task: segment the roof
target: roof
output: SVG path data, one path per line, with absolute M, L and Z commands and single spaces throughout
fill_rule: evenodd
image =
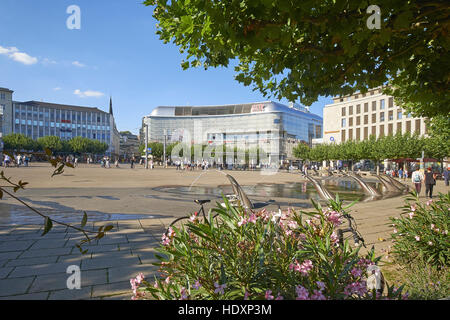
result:
M 32 101 L 28 101 L 26 102 L 15 102 L 20 104 L 36 106 L 48 108 L 59 109 L 71 110 L 80 111 L 85 111 L 106 113 L 108 112 L 106 112 L 94 107 L 88 107 L 80 106 L 68 105 L 51 103 L 47 102 Z
M 0 91 L 15 92 L 7 88 L 1 87 L 0 86 Z

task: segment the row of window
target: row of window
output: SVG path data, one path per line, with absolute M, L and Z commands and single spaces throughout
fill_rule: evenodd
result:
M 14 112 L 15 118 L 29 119 L 32 120 L 47 120 L 59 122 L 60 121 L 68 121 L 72 122 L 77 123 L 102 124 L 109 124 L 109 114 L 95 113 L 78 111 L 74 111 L 57 109 L 41 108 L 34 106 L 14 105 Z
M 34 139 L 50 135 L 53 136 L 57 136 L 63 139 L 70 139 L 74 137 L 79 136 L 86 137 L 91 139 L 95 139 L 109 143 L 110 139 L 110 132 L 96 132 L 89 130 L 88 131 L 84 130 L 80 132 L 77 132 L 69 128 L 49 127 L 28 126 L 16 124 L 14 127 L 14 133 L 19 133 L 24 134 Z
M 369 122 L 369 115 L 364 115 L 361 119 L 361 116 L 358 116 L 354 118 L 352 117 L 348 118 L 348 126 L 350 127 L 354 125 L 354 123 L 353 119 L 355 119 L 355 124 L 356 126 L 361 125 L 361 120 L 362 118 L 363 122 L 366 126 Z M 386 114 L 388 115 L 387 119 L 385 116 L 385 112 L 380 112 L 379 117 L 379 122 L 382 122 L 387 120 L 389 121 L 393 121 L 394 119 L 394 111 L 390 111 Z M 377 123 L 377 115 L 378 114 L 374 113 L 371 116 L 371 122 L 372 124 Z M 403 114 L 401 110 L 400 110 L 396 113 L 397 115 L 396 120 L 400 120 L 403 118 Z M 347 124 L 347 118 L 342 118 L 341 121 L 341 126 L 346 128 Z M 407 118 L 411 118 L 412 117 L 411 113 L 407 114 Z
M 79 129 L 84 128 L 82 129 L 96 130 L 109 131 L 111 127 L 107 126 L 100 126 L 81 124 L 68 123 L 48 122 L 32 120 L 19 119 L 15 118 L 15 124 L 30 125 L 39 126 L 50 127 Z
M 386 125 L 387 131 L 385 133 L 385 125 L 376 126 L 372 126 L 369 134 L 369 127 L 364 127 L 362 131 L 362 136 L 361 133 L 361 128 L 351 129 L 341 131 L 341 141 L 345 143 L 346 139 L 351 140 L 353 139 L 353 134 L 355 131 L 355 139 L 358 141 L 362 139 L 364 140 L 368 139 L 369 135 L 377 136 L 377 128 L 379 128 L 379 136 L 384 136 L 385 134 L 390 135 L 396 134 L 398 132 L 402 132 L 403 128 L 403 123 L 398 121 L 395 127 L 396 130 L 394 132 L 394 125 L 393 123 Z M 421 120 L 418 118 L 415 122 L 415 128 L 414 133 L 421 134 Z M 411 121 L 407 121 L 405 124 L 405 132 L 411 132 Z M 425 133 L 427 133 L 427 127 L 425 127 Z M 348 137 L 345 135 L 348 131 Z
M 353 115 L 353 113 L 358 114 L 362 113 L 362 107 L 360 106 L 363 106 L 363 113 L 365 113 L 369 112 L 369 103 L 367 102 L 362 105 L 360 104 L 355 105 L 355 106 L 351 105 L 347 107 L 347 106 L 342 107 L 341 112 L 342 116 L 350 115 Z M 380 110 L 384 110 L 386 107 L 385 103 L 385 99 L 380 99 L 379 102 Z M 371 111 L 377 111 L 377 101 L 372 101 L 371 104 Z M 394 102 L 392 97 L 391 96 L 388 100 L 388 108 L 393 108 L 394 106 Z

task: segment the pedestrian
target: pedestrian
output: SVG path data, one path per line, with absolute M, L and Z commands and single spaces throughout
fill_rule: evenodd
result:
M 74 167 L 77 167 L 78 165 L 78 159 L 79 158 L 75 157 L 74 162 Z
M 134 156 L 132 157 L 130 163 L 131 161 L 131 169 L 135 168 L 134 167 L 135 157 Z M 142 159 L 141 160 L 142 162 Z
M 411 178 L 412 182 L 414 183 L 417 194 L 418 195 L 420 194 L 422 183 L 423 180 L 424 182 L 424 177 L 421 171 L 419 170 L 417 170 L 412 173 Z
M 119 162 L 117 158 L 116 157 L 115 163 L 115 167 L 118 168 L 119 168 Z
M 403 171 L 401 167 L 398 171 L 398 178 L 401 179 L 403 178 Z
M 433 173 L 431 168 L 430 166 L 427 170 L 427 171 L 425 174 L 425 178 L 426 194 L 430 199 L 432 198 L 433 188 L 436 183 L 436 174 Z
M 405 167 L 404 176 L 403 177 L 405 181 L 408 177 L 408 171 Z
M 450 168 L 449 166 L 449 168 L 445 168 L 443 173 L 444 181 L 445 179 L 445 184 L 448 188 L 449 184 L 449 181 L 450 173 L 448 169 Z

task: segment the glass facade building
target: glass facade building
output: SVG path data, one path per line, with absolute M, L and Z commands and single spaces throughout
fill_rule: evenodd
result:
M 96 108 L 73 106 L 33 101 L 27 102 L 13 102 L 13 132 L 23 134 L 33 139 L 37 139 L 46 136 L 55 136 L 59 137 L 63 140 L 67 140 L 79 136 L 104 142 L 109 145 L 108 154 L 118 154 L 118 146 L 114 146 L 115 134 L 118 142 L 118 134 L 114 121 L 113 115 Z
M 188 141 L 194 144 L 212 144 L 218 145 L 234 143 L 239 146 L 244 146 L 247 150 L 253 147 L 276 146 L 274 155 L 281 160 L 287 160 L 292 159 L 292 147 L 301 141 L 311 144 L 313 138 L 322 138 L 322 118 L 317 115 L 310 113 L 308 109 L 294 104 L 287 106 L 273 101 L 265 101 L 256 103 L 214 106 L 159 106 L 150 115 L 143 118 L 142 134 L 144 139 L 146 130 L 145 126 L 148 125 L 148 141 L 163 142 L 165 132 L 167 142 Z

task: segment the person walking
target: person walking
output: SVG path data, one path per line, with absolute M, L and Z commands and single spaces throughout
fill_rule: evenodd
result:
M 131 169 L 135 168 L 134 167 L 135 158 L 134 155 L 131 159 Z
M 448 169 L 449 168 L 445 168 L 443 174 L 444 179 L 445 183 L 445 187 L 446 185 L 448 188 L 449 184 L 449 181 L 450 173 Z
M 425 177 L 426 195 L 427 197 L 432 198 L 433 188 L 436 183 L 435 177 L 436 179 L 436 174 L 433 173 L 431 168 L 430 166 L 427 170 L 426 174 L 425 172 Z
M 421 171 L 419 170 L 417 170 L 412 173 L 411 178 L 412 182 L 414 183 L 417 194 L 418 196 L 420 193 L 423 180 L 424 182 L 424 177 Z
M 403 171 L 401 167 L 398 171 L 398 178 L 401 179 L 403 178 Z

